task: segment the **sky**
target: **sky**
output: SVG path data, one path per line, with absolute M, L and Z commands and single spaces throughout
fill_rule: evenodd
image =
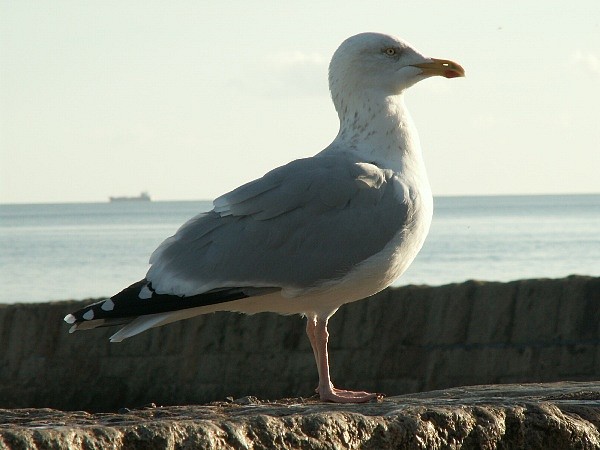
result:
M 511 1 L 361 1 L 349 0 L 289 2 L 275 1 L 161 1 L 147 0 L 59 1 L 0 0 L 0 203 L 102 202 L 115 195 L 136 195 L 145 190 L 156 200 L 211 199 L 291 160 L 316 154 L 330 143 L 338 132 L 338 119 L 328 94 L 327 67 L 332 53 L 345 38 L 364 31 L 378 31 L 400 36 L 428 56 L 454 60 L 466 68 L 467 78 L 449 80 L 438 77 L 419 82 L 406 93 L 406 101 L 418 129 L 434 195 L 468 195 L 600 193 L 600 1 Z

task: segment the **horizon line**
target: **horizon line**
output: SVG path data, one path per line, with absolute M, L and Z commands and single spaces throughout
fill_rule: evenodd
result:
M 600 192 L 582 192 L 580 193 L 525 193 L 503 194 L 470 194 L 456 195 L 440 194 L 432 196 L 435 198 L 463 198 L 476 197 L 480 198 L 491 197 L 544 197 L 589 196 L 600 195 Z M 83 201 L 61 201 L 17 202 L 0 202 L 0 206 L 33 205 L 52 205 L 85 204 L 112 204 L 109 200 L 100 201 L 96 200 L 87 200 Z M 149 203 L 178 202 L 208 202 L 212 203 L 213 199 L 152 199 Z M 136 204 L 136 201 L 131 202 Z

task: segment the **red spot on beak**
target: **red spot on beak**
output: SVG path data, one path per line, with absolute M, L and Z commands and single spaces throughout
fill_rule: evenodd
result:
M 462 76 L 457 72 L 453 70 L 447 70 L 445 71 L 444 72 L 444 77 L 448 78 L 452 78 L 459 77 Z

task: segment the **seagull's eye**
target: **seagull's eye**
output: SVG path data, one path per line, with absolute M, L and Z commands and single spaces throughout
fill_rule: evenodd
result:
M 384 51 L 386 55 L 391 56 L 395 56 L 397 54 L 397 50 L 395 48 L 389 47 L 391 48 L 386 48 Z

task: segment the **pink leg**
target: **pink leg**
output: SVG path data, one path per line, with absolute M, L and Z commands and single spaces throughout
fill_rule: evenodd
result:
M 317 319 L 316 316 L 310 317 L 312 316 L 307 316 L 307 321 L 306 332 L 310 342 L 312 350 L 314 355 L 315 361 L 318 361 L 318 351 L 316 345 L 315 331 L 316 327 L 316 323 Z M 317 367 L 319 371 L 319 367 Z M 320 373 L 319 376 L 320 379 Z M 317 365 L 318 366 L 318 362 Z
M 307 332 L 315 358 L 319 375 L 319 385 L 317 390 L 322 400 L 340 403 L 355 403 L 366 402 L 377 397 L 377 394 L 359 391 L 351 391 L 334 388 L 330 378 L 327 347 L 328 341 L 327 320 L 309 316 L 307 319 Z

